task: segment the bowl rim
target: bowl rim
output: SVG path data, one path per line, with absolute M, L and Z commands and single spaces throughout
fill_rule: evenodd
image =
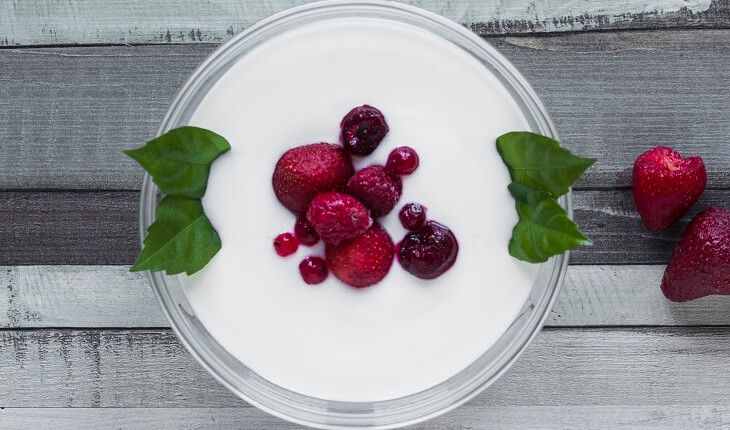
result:
M 154 293 L 175 334 L 191 355 L 217 380 L 240 398 L 266 412 L 291 422 L 323 429 L 348 428 L 394 428 L 418 423 L 450 411 L 474 397 L 502 376 L 520 356 L 540 331 L 558 295 L 566 273 L 569 256 L 567 252 L 551 259 L 549 265 L 549 286 L 534 304 L 526 303 L 522 311 L 500 339 L 520 321 L 525 325 L 492 362 L 496 367 L 485 377 L 490 368 L 485 368 L 456 391 L 451 391 L 427 402 L 398 411 L 391 403 L 418 396 L 453 380 L 474 366 L 486 353 L 466 369 L 448 380 L 424 391 L 397 399 L 373 402 L 343 402 L 322 400 L 290 392 L 267 381 L 271 386 L 278 387 L 279 392 L 259 384 L 257 390 L 248 385 L 241 386 L 234 383 L 242 377 L 231 369 L 229 363 L 222 363 L 227 353 L 221 346 L 202 345 L 199 336 L 207 334 L 206 330 L 185 305 L 175 300 L 168 285 L 172 278 L 159 272 L 146 272 Z M 258 33 L 289 19 L 339 10 L 372 10 L 417 20 L 425 20 L 463 40 L 484 55 L 480 62 L 487 60 L 512 87 L 537 123 L 541 133 L 559 140 L 556 129 L 540 99 L 525 79 L 509 61 L 491 45 L 464 27 L 437 14 L 406 4 L 380 0 L 325 0 L 288 9 L 270 16 L 251 26 L 217 48 L 198 66 L 175 96 L 163 119 L 156 135 L 160 135 L 175 127 L 181 113 L 210 72 L 223 63 L 233 54 L 232 49 Z M 149 174 L 145 173 L 140 196 L 139 234 L 142 242 L 148 227 L 153 221 L 158 191 Z M 325 407 L 291 403 L 286 397 L 292 395 L 325 403 Z M 572 219 L 572 190 L 557 199 Z M 358 406 L 357 412 L 350 414 L 341 412 L 343 405 Z M 264 379 L 240 363 L 247 377 Z M 376 411 L 387 412 L 377 417 L 371 415 Z M 375 405 L 388 405 L 381 409 Z M 218 343 L 208 334 L 214 344 Z

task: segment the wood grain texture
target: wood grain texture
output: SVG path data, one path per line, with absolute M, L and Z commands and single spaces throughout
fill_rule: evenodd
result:
M 656 145 L 670 145 L 685 155 L 702 155 L 708 170 L 709 188 L 730 188 L 730 151 L 725 150 L 730 130 L 730 98 L 724 90 L 730 86 L 730 30 L 704 30 L 573 34 L 560 36 L 492 39 L 493 43 L 523 72 L 545 103 L 558 128 L 565 146 L 581 155 L 600 159 L 578 182 L 577 188 L 610 188 L 630 185 L 629 170 L 638 154 Z M 216 45 L 196 45 L 33 49 L 0 49 L 0 176 L 0 189 L 138 189 L 143 171 L 120 151 L 141 145 L 153 136 L 170 101 L 191 71 Z
M 578 191 L 574 193 L 574 219 L 582 232 L 593 240 L 593 247 L 577 247 L 571 255 L 571 264 L 667 264 L 682 233 L 691 219 L 704 208 L 715 206 L 730 207 L 730 190 L 706 190 L 697 202 L 684 217 L 668 230 L 661 232 L 650 231 L 644 227 L 635 207 L 631 190 L 586 191 Z
M 690 406 L 730 405 L 730 362 L 726 359 L 730 352 L 730 334 L 726 328 L 659 328 L 655 329 L 545 329 L 509 372 L 469 404 L 473 406 L 650 406 L 660 404 L 678 404 Z M 245 405 L 203 370 L 184 349 L 172 332 L 147 330 L 129 331 L 82 331 L 66 330 L 14 331 L 0 331 L 0 407 L 237 407 Z
M 659 429 L 665 430 L 706 429 L 721 429 L 730 427 L 730 407 L 725 405 L 689 406 L 540 406 L 536 407 L 514 406 L 489 406 L 477 407 L 467 404 L 436 419 L 408 428 L 414 430 L 461 430 L 465 429 L 486 430 L 491 429 L 550 430 L 586 429 L 599 430 L 632 429 L 636 430 Z M 65 428 L 96 430 L 102 428 L 143 428 L 161 430 L 195 429 L 202 428 L 227 429 L 235 428 L 280 430 L 289 429 L 303 429 L 304 427 L 289 423 L 252 408 L 15 408 L 0 409 L 0 421 L 8 428 L 26 428 L 55 430 Z
M 277 0 L 255 1 L 215 0 L 204 2 L 186 2 L 182 0 L 151 0 L 140 2 L 130 0 L 111 2 L 99 0 L 76 0 L 65 2 L 50 0 L 40 0 L 32 2 L 10 2 L 0 9 L 0 46 L 46 45 L 59 44 L 121 44 L 221 42 L 269 15 L 297 5 L 306 4 L 309 0 Z M 437 13 L 466 26 L 481 35 L 579 31 L 583 30 L 681 28 L 730 28 L 730 3 L 726 0 L 661 0 L 650 2 L 624 0 L 607 3 L 599 0 L 568 1 L 556 3 L 545 0 L 523 0 L 486 2 L 470 0 L 456 2 L 440 0 L 409 0 L 405 2 Z
M 16 266 L 12 267 L 0 267 L 0 328 L 37 328 L 52 327 L 61 328 L 128 327 L 132 328 L 165 327 L 169 326 L 157 302 L 145 273 L 131 273 L 128 266 Z
M 79 192 L 7 191 L 0 193 L 0 241 L 0 262 L 5 265 L 67 265 L 71 264 L 92 265 L 128 265 L 134 262 L 139 251 L 138 222 L 138 191 L 119 191 Z M 685 226 L 698 211 L 709 206 L 727 206 L 730 202 L 730 190 L 707 190 L 686 216 L 666 232 L 653 232 L 645 229 L 634 207 L 631 190 L 590 190 L 574 192 L 574 217 L 582 232 L 594 241 L 594 246 L 577 248 L 571 255 L 571 264 L 666 264 Z
M 138 192 L 102 192 L 0 192 L 0 261 L 7 265 L 24 264 L 132 264 L 140 248 L 138 233 Z
M 145 274 L 128 272 L 128 266 L 0 266 L 0 329 L 17 328 L 159 328 L 169 326 L 157 303 Z M 619 266 L 569 266 L 561 293 L 546 322 L 547 327 L 635 326 L 730 326 L 730 300 L 724 297 L 709 297 L 687 303 L 677 304 L 665 299 L 659 288 L 664 266 L 623 265 Z

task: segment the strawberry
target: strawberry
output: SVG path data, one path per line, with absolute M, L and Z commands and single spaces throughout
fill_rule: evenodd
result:
M 683 158 L 675 151 L 666 147 L 659 146 L 640 155 L 634 163 L 633 172 L 633 192 L 635 205 L 646 228 L 653 230 L 664 230 L 670 227 L 685 214 L 699 198 L 703 192 L 707 181 L 704 163 L 700 157 Z
M 730 295 L 730 211 L 721 207 L 710 207 L 699 213 L 689 224 L 683 234 L 673 254 L 662 279 L 661 288 L 664 294 L 669 300 L 677 302 L 684 302 L 710 295 Z
M 402 182 L 400 178 L 388 174 L 382 166 L 371 166 L 360 170 L 353 175 L 349 180 L 347 184 L 347 192 L 361 201 L 370 209 L 372 217 L 377 218 L 388 214 L 396 205 L 402 193 Z
M 389 235 L 378 223 L 374 223 L 371 228 L 361 235 L 336 246 L 326 245 L 326 259 L 333 274 L 344 283 L 355 288 L 364 288 L 372 285 L 382 280 L 388 273 L 393 261 L 394 253 L 394 245 Z
M 283 154 L 277 162 L 272 179 L 273 188 L 277 198 L 287 208 L 296 214 L 304 214 L 313 198 L 318 194 L 330 191 L 344 191 L 348 180 L 352 176 L 354 169 L 350 157 L 342 147 L 327 143 L 315 143 L 292 148 Z
M 334 192 L 328 192 L 317 195 L 312 201 L 307 212 L 307 220 L 326 244 L 336 245 L 345 240 L 353 238 L 362 234 L 371 226 L 373 222 L 368 210 L 362 203 L 350 195 Z

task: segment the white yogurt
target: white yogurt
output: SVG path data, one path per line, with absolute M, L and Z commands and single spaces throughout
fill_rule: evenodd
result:
M 228 138 L 233 148 L 214 163 L 203 207 L 222 238 L 223 248 L 204 270 L 183 280 L 185 292 L 200 321 L 227 350 L 261 376 L 289 390 L 324 399 L 344 401 L 372 401 L 396 398 L 429 388 L 458 373 L 489 349 L 515 318 L 528 296 L 538 268 L 511 258 L 506 247 L 517 216 L 508 190 L 509 175 L 495 148 L 495 137 L 507 131 L 528 129 L 527 122 L 505 88 L 480 63 L 451 44 L 425 31 L 392 22 L 361 19 L 334 21 L 296 29 L 261 45 L 232 67 L 208 93 L 190 121 Z M 353 107 L 368 103 L 382 110 L 391 130 L 374 154 L 356 161 L 356 167 L 385 163 L 388 153 L 397 146 L 413 146 L 421 157 L 419 171 L 404 179 L 403 196 L 395 210 L 381 221 L 396 243 L 405 235 L 396 214 L 405 202 L 416 201 L 428 207 L 428 217 L 448 225 L 459 239 L 460 251 L 455 266 L 434 281 L 422 281 L 408 274 L 395 261 L 388 276 L 377 285 L 360 291 L 346 286 L 331 275 L 325 283 L 310 287 L 301 280 L 297 265 L 307 255 L 323 255 L 322 246 L 301 247 L 295 255 L 284 259 L 276 255 L 271 244 L 277 234 L 294 229 L 295 217 L 278 203 L 270 183 L 276 160 L 288 148 L 312 142 L 337 142 L 341 118 Z

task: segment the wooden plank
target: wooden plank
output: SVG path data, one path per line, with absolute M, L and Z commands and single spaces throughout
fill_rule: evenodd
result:
M 144 328 L 167 327 L 168 323 L 160 310 L 146 276 L 140 273 L 128 273 L 128 266 L 0 266 L 0 329 L 15 328 Z M 610 326 L 730 326 L 729 300 L 724 297 L 710 297 L 683 304 L 672 303 L 665 299 L 659 288 L 664 269 L 662 265 L 647 266 L 627 265 L 621 266 L 569 266 L 565 281 L 559 297 L 546 323 L 547 327 Z
M 579 191 L 574 193 L 574 218 L 581 230 L 594 241 L 593 247 L 578 247 L 571 255 L 571 264 L 667 264 L 682 233 L 691 219 L 702 209 L 712 206 L 730 206 L 730 190 L 706 190 L 697 202 L 683 218 L 667 231 L 657 232 L 647 230 L 643 225 L 634 204 L 631 190 L 608 190 L 604 191 Z
M 119 191 L 79 192 L 7 191 L 0 193 L 0 241 L 0 262 L 5 265 L 67 265 L 71 264 L 92 265 L 127 265 L 133 263 L 139 250 L 139 241 L 137 229 L 138 211 L 138 193 L 133 191 Z M 630 190 L 591 190 L 575 192 L 574 200 L 574 217 L 583 232 L 594 241 L 593 247 L 581 247 L 575 250 L 571 257 L 572 264 L 665 264 L 669 259 L 676 243 L 689 220 L 701 209 L 710 206 L 727 206 L 730 201 L 730 190 L 706 190 L 700 200 L 682 220 L 666 232 L 651 232 L 644 228 L 635 210 Z
M 169 327 L 168 323 L 158 305 L 145 273 L 131 273 L 128 266 L 15 266 L 11 267 L 0 267 L 0 328 L 35 328 L 54 327 L 58 328 L 129 327 Z
M 730 334 L 726 328 L 659 328 L 655 329 L 545 329 L 511 370 L 490 388 L 470 403 L 475 406 L 647 406 L 659 404 L 678 404 L 690 406 L 730 405 L 730 362 L 726 359 L 730 353 Z M 223 407 L 239 407 L 245 404 L 206 373 L 185 350 L 171 331 L 96 331 L 50 330 L 18 331 L 0 331 L 0 407 Z
M 76 0 L 68 2 L 42 1 L 11 3 L 0 9 L 0 46 L 68 44 L 105 44 L 221 42 L 269 15 L 297 5 L 309 3 L 309 0 L 269 0 L 262 2 L 252 1 L 216 0 L 194 3 L 177 0 L 152 0 L 141 3 L 132 1 L 118 2 L 107 2 L 100 0 Z M 586 30 L 680 28 L 726 28 L 730 23 L 730 14 L 727 0 L 661 0 L 653 2 L 642 2 L 626 0 L 608 3 L 597 0 L 587 0 L 558 4 L 545 0 L 532 1 L 526 0 L 487 2 L 472 0 L 453 2 L 441 0 L 408 0 L 407 3 L 432 11 L 464 25 L 481 35 L 579 31 Z
M 702 155 L 708 169 L 709 188 L 730 188 L 730 151 L 725 150 L 730 123 L 727 119 L 730 103 L 724 89 L 730 87 L 730 30 L 702 30 L 573 34 L 556 37 L 528 37 L 491 40 L 525 74 L 545 103 L 558 128 L 565 146 L 580 154 L 601 159 L 577 184 L 578 188 L 610 188 L 630 185 L 629 171 L 637 155 L 656 145 L 670 145 L 685 155 Z M 142 170 L 120 151 L 135 147 L 152 137 L 169 103 L 190 72 L 216 46 L 204 45 L 30 49 L 0 49 L 0 167 L 0 189 L 139 189 Z
M 661 292 L 660 287 L 665 265 L 642 266 L 638 265 L 604 266 L 569 266 L 561 292 L 546 322 L 547 327 L 604 326 L 706 326 L 711 325 L 730 326 L 730 300 L 726 297 L 709 297 L 681 304 L 668 301 Z
M 596 430 L 639 429 L 684 430 L 690 428 L 730 428 L 730 407 L 725 405 L 689 406 L 532 406 L 484 406 L 476 407 L 468 404 L 437 418 L 409 428 L 415 430 L 496 429 L 545 430 L 592 429 Z M 159 430 L 176 430 L 182 428 L 235 428 L 280 430 L 305 428 L 279 419 L 253 408 L 10 408 L 0 409 L 0 421 L 9 428 L 57 429 L 67 428 L 96 430 L 100 428 L 153 428 Z
M 138 232 L 138 192 L 102 192 L 0 192 L 0 244 L 0 261 L 7 265 L 26 264 L 133 264 L 140 247 Z

